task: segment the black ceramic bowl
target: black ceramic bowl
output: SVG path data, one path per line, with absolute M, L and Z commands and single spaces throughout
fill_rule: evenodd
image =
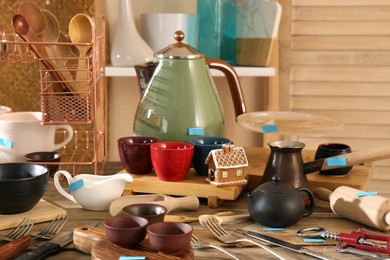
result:
M 27 154 L 24 156 L 26 161 L 36 163 L 45 166 L 47 166 L 49 170 L 51 175 L 53 175 L 57 171 L 59 167 L 59 163 L 61 159 L 62 154 L 55 152 L 48 152 L 42 151 L 44 152 L 36 152 Z M 45 164 L 45 162 L 48 163 L 54 163 L 52 164 Z
M 26 212 L 34 207 L 42 197 L 46 189 L 49 176 L 49 171 L 47 167 L 35 164 L 27 163 L 5 163 L 0 165 L 0 214 L 14 214 Z
M 344 154 L 351 153 L 351 148 L 349 145 L 341 143 L 324 143 L 326 144 L 322 144 L 318 145 L 315 155 L 315 160 L 325 158 L 342 155 Z M 324 175 L 335 176 L 343 176 L 347 174 L 348 172 L 352 170 L 352 166 L 348 166 L 346 167 L 342 167 L 331 169 L 325 170 L 321 170 L 320 173 Z

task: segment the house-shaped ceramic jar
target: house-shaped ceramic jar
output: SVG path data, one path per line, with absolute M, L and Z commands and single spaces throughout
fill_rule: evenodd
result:
M 248 162 L 247 157 L 243 148 L 241 147 L 236 147 L 232 144 L 224 145 L 222 149 L 215 149 L 210 152 L 205 162 L 209 166 L 207 181 L 214 185 L 218 186 L 222 186 L 245 185 L 247 182 L 247 175 Z

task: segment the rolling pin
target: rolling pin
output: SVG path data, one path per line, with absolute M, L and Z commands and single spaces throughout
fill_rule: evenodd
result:
M 316 188 L 313 192 L 316 197 L 322 200 L 329 201 L 332 211 L 336 214 L 362 224 L 384 231 L 390 231 L 390 199 L 380 196 L 365 196 L 359 197 L 357 194 L 365 191 L 363 191 L 346 186 L 340 186 L 332 192 L 330 190 L 323 188 Z

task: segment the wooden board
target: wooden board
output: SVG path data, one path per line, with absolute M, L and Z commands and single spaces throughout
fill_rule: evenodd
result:
M 184 181 L 178 182 L 168 182 L 160 181 L 154 173 L 146 175 L 133 175 L 134 181 L 125 187 L 125 192 L 142 193 L 156 193 L 181 196 L 196 196 L 202 198 L 208 198 L 210 207 L 214 207 L 218 206 L 219 202 L 224 200 L 235 200 L 245 188 L 247 190 L 252 190 L 260 185 L 266 164 L 268 160 L 270 149 L 258 147 L 244 147 L 249 163 L 249 178 L 247 186 L 217 187 L 206 182 L 204 177 L 198 176 L 192 168 Z M 365 190 L 370 171 L 368 166 L 358 165 L 353 167 L 352 171 L 347 176 L 339 177 L 335 177 L 322 175 L 318 172 L 307 174 L 309 185 L 311 189 L 322 187 L 333 190 L 340 186 L 345 185 L 358 189 Z M 307 151 L 303 150 L 302 154 L 304 161 L 312 161 L 314 156 L 314 151 Z M 221 200 L 218 202 L 211 202 L 209 201 L 214 199 Z
M 243 185 L 237 186 L 217 187 L 206 181 L 204 177 L 196 175 L 194 169 L 191 169 L 184 181 L 176 182 L 170 182 L 160 181 L 157 176 L 153 173 L 146 175 L 132 175 L 134 180 L 125 187 L 125 191 L 130 191 L 134 193 L 156 193 L 181 196 L 196 196 L 202 198 L 221 200 L 235 200 L 241 193 L 245 186 Z
M 123 248 L 111 242 L 107 239 L 104 231 L 97 228 L 89 227 L 82 227 L 74 229 L 74 246 L 80 251 L 91 255 L 93 259 L 97 260 L 114 259 L 119 259 L 120 256 L 144 256 L 148 259 L 152 259 L 161 260 L 165 259 L 169 260 L 182 259 L 194 259 L 194 253 L 192 247 L 188 246 L 185 250 L 176 254 L 172 255 L 163 254 L 158 252 L 152 248 L 147 238 L 143 240 L 140 244 L 133 248 Z
M 356 189 L 365 190 L 370 176 L 370 165 L 357 165 L 345 176 L 338 177 L 322 175 L 318 172 L 311 173 L 306 175 L 308 180 L 309 186 L 312 189 L 319 187 L 323 187 L 328 189 L 333 190 L 340 186 L 347 185 Z M 269 157 L 270 149 L 257 147 L 244 147 L 248 159 L 249 167 L 249 179 L 248 184 L 245 189 L 252 190 L 259 186 Z M 303 150 L 302 154 L 304 162 L 312 161 L 314 157 L 314 151 Z
M 0 230 L 12 228 L 17 226 L 21 222 L 23 218 L 30 218 L 35 219 L 35 223 L 45 222 L 54 219 L 58 215 L 65 215 L 67 214 L 66 210 L 59 207 L 45 200 L 41 199 L 36 206 L 32 209 L 26 212 L 17 214 L 3 215 L 0 214 Z

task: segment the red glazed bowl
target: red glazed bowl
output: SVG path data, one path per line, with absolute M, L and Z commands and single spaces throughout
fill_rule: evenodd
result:
M 106 219 L 104 222 L 105 232 L 108 239 L 112 242 L 120 246 L 125 247 L 133 247 L 139 244 L 146 236 L 146 228 L 148 225 L 148 220 L 144 218 L 138 216 L 128 215 L 119 215 Z
M 131 136 L 119 138 L 117 142 L 118 146 L 118 150 L 120 159 L 122 165 L 128 173 L 137 174 L 146 174 L 152 171 L 153 167 L 150 155 L 150 145 L 153 143 L 158 141 L 158 139 L 153 137 L 139 136 Z
M 163 253 L 168 254 L 173 254 L 178 253 L 186 249 L 190 244 L 193 229 L 191 225 L 185 223 L 177 222 L 160 222 L 148 226 L 147 231 L 150 245 L 156 250 Z
M 150 148 L 151 154 L 152 163 L 157 176 L 160 180 L 174 182 L 179 181 L 183 181 L 189 171 L 192 162 L 194 150 L 194 146 L 192 144 L 181 142 L 157 142 L 152 144 Z

